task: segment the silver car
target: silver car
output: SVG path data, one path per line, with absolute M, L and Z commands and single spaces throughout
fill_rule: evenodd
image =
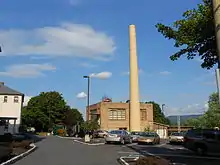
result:
M 137 141 L 140 136 L 142 132 L 131 132 L 132 141 L 134 142 L 138 142 Z
M 125 130 L 112 130 L 112 132 L 111 130 L 105 138 L 106 143 L 108 144 L 112 142 L 117 142 L 123 144 L 128 143 L 132 143 L 132 138 L 129 133 L 130 132 L 128 132 Z

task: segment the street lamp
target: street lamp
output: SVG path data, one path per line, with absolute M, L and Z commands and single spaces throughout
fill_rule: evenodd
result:
M 90 98 L 90 76 L 83 76 L 83 78 L 88 80 L 88 84 L 86 85 L 88 85 L 87 90 L 87 107 L 89 112 Z

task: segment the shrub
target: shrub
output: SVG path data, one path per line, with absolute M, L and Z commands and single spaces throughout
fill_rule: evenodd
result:
M 58 129 L 57 132 L 58 135 L 61 136 L 65 136 L 66 132 L 64 129 Z
M 148 156 L 146 157 L 141 157 L 137 160 L 136 165 L 170 165 L 170 162 L 168 160 L 161 158 L 153 156 Z

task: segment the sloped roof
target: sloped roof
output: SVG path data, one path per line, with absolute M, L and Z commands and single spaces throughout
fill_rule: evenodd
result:
M 17 91 L 6 86 L 5 86 L 3 82 L 0 82 L 0 95 L 4 95 L 2 94 L 7 95 L 25 95 Z

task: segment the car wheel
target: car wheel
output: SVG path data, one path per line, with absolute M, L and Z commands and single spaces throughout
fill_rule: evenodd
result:
M 110 144 L 110 142 L 108 141 L 106 141 L 105 144 Z
M 205 146 L 201 145 L 197 145 L 199 146 L 196 146 L 196 153 L 199 155 L 205 155 L 207 151 Z

